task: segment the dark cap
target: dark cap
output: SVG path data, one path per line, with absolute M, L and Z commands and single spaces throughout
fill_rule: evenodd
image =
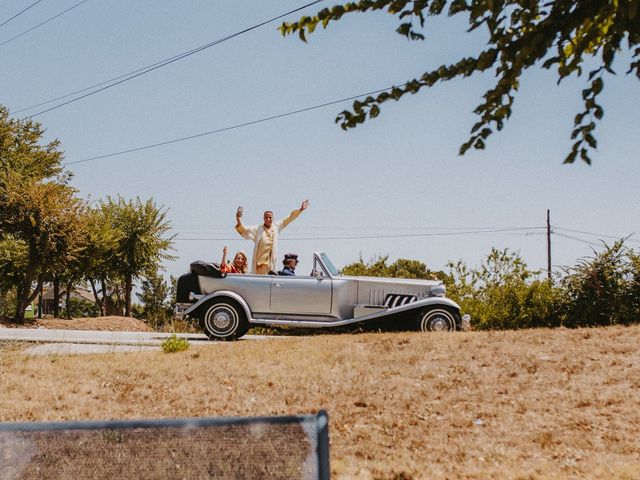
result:
M 294 253 L 288 253 L 284 255 L 284 260 L 290 260 L 292 259 L 297 261 L 298 257 L 298 255 Z

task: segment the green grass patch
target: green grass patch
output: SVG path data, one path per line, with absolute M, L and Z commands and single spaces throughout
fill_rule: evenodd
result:
M 187 350 L 190 345 L 188 341 L 184 339 L 180 338 L 174 333 L 161 344 L 164 353 L 173 353 Z

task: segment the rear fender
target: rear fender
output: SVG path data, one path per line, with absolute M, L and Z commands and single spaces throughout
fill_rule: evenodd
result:
M 249 306 L 242 296 L 234 292 L 225 290 L 220 290 L 204 296 L 184 311 L 183 314 L 186 315 L 195 314 L 205 304 L 214 299 L 219 299 L 230 298 L 237 302 L 243 309 L 248 321 L 252 320 L 252 315 Z

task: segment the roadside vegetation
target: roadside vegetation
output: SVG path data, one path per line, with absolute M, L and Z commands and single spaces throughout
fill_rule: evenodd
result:
M 341 272 L 351 275 L 436 279 L 443 280 L 447 287 L 447 296 L 460 304 L 463 312 L 471 315 L 473 328 L 481 330 L 497 330 L 548 327 L 593 327 L 620 324 L 627 325 L 640 322 L 640 256 L 621 239 L 611 245 L 603 244 L 602 249 L 593 252 L 593 256 L 580 259 L 574 266 L 566 267 L 549 279 L 539 271 L 531 270 L 518 253 L 493 248 L 478 267 L 470 267 L 464 261 L 450 262 L 448 272 L 430 270 L 424 263 L 415 260 L 399 259 L 389 265 L 385 256 L 366 262 L 362 259 L 345 267 Z
M 109 197 L 91 203 L 78 197 L 78 192 L 70 185 L 71 173 L 63 169 L 63 153 L 57 140 L 42 146 L 43 127 L 35 121 L 10 119 L 7 109 L 0 105 L 0 316 L 22 324 L 26 307 L 34 302 L 45 282 L 53 287 L 54 318 L 121 316 L 143 319 L 155 330 L 177 332 L 193 331 L 194 325 L 173 318 L 177 278 L 167 281 L 162 274 L 162 262 L 171 258 L 173 239 L 165 208 L 156 206 L 152 199 Z M 479 330 L 590 326 L 626 325 L 640 321 L 640 257 L 622 239 L 610 245 L 604 244 L 600 250 L 555 274 L 551 279 L 529 268 L 518 253 L 493 248 L 479 266 L 470 267 L 463 260 L 448 263 L 448 271 L 433 271 L 417 259 L 399 259 L 390 264 L 386 256 L 366 262 L 361 258 L 343 269 L 344 274 L 412 278 L 436 278 L 445 282 L 448 296 L 460 304 L 464 313 L 471 314 L 473 327 Z M 78 284 L 93 292 L 94 302 L 70 298 L 72 288 Z M 292 333 L 287 330 L 256 327 L 251 333 Z M 62 293 L 66 291 L 65 312 L 58 311 Z M 135 302 L 132 296 L 135 283 L 138 287 Z
M 188 341 L 182 338 L 178 338 L 175 333 L 162 342 L 161 346 L 164 353 L 174 353 L 184 351 L 188 349 L 190 345 Z
M 63 168 L 63 153 L 57 139 L 45 145 L 40 144 L 45 131 L 40 124 L 31 120 L 12 119 L 6 108 L 0 105 L 0 315 L 19 323 L 24 322 L 25 309 L 34 302 L 45 282 L 52 285 L 54 296 L 54 317 L 81 315 L 131 315 L 133 283 L 140 278 L 155 278 L 162 261 L 170 258 L 173 237 L 169 234 L 170 226 L 166 218 L 166 209 L 156 206 L 152 199 L 145 200 L 108 197 L 92 203 L 79 197 L 77 190 L 70 185 L 72 174 Z M 70 297 L 73 285 L 89 285 L 95 299 L 95 308 L 72 302 Z M 66 292 L 66 312 L 59 312 L 61 290 Z

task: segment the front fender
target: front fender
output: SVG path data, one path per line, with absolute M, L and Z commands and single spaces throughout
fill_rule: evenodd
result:
M 460 311 L 461 307 L 457 303 L 450 299 L 445 297 L 429 297 L 396 307 L 387 309 L 385 313 L 390 314 L 418 309 L 428 306 L 437 305 L 450 307 Z
M 385 317 L 389 317 L 399 313 L 408 312 L 421 309 L 427 306 L 442 306 L 452 308 L 460 312 L 461 308 L 457 303 L 450 299 L 445 297 L 429 297 L 409 303 L 396 307 L 384 309 L 364 316 L 355 318 L 349 321 L 349 323 L 366 321 L 376 319 L 382 319 Z
M 213 299 L 218 298 L 230 298 L 238 302 L 243 309 L 245 313 L 247 320 L 249 321 L 253 318 L 249 306 L 242 296 L 234 292 L 226 290 L 220 290 L 207 295 L 206 295 L 201 298 L 195 303 L 186 309 L 183 313 L 184 315 L 188 315 L 192 312 L 196 312 L 201 306 Z

